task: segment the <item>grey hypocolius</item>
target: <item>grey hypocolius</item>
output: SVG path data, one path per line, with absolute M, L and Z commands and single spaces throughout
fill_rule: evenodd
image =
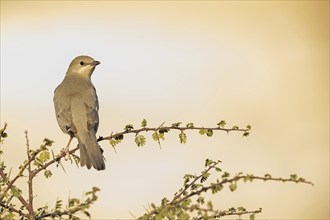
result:
M 96 66 L 101 63 L 88 56 L 78 56 L 72 60 L 67 71 L 64 79 L 61 83 L 55 90 L 53 99 L 54 103 L 57 121 L 62 131 L 70 136 L 69 145 L 73 137 L 77 137 L 80 154 L 80 162 L 81 166 L 86 166 L 89 170 L 92 166 L 98 170 L 105 170 L 105 162 L 99 145 L 96 138 L 96 133 L 98 129 L 99 121 L 98 113 L 99 107 L 97 94 L 91 80 L 91 76 Z

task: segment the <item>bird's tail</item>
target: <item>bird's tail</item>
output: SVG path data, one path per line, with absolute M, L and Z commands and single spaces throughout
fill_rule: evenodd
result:
M 81 166 L 85 166 L 86 165 L 88 169 L 90 169 L 92 165 L 96 170 L 104 170 L 105 168 L 105 164 L 103 156 L 101 152 L 100 146 L 98 145 L 94 131 L 79 132 L 78 130 L 77 135 L 77 136 L 79 144 L 80 154 L 80 160 Z

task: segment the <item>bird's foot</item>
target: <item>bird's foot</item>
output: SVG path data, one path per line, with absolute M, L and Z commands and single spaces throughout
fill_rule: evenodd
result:
M 73 162 L 71 156 L 70 157 L 69 147 L 71 142 L 73 138 L 74 137 L 70 135 L 70 138 L 67 145 L 64 150 L 65 151 L 65 155 L 64 158 L 66 161 L 69 160 L 71 161 L 71 164 Z
M 65 154 L 64 158 L 66 161 L 70 160 L 72 164 L 73 161 L 70 155 L 69 147 L 66 147 L 64 150 Z

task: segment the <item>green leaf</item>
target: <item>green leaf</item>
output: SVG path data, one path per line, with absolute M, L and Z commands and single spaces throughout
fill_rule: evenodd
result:
M 223 189 L 223 185 L 211 183 L 211 188 L 212 194 L 214 194 L 222 190 Z
M 160 137 L 159 138 L 159 134 L 156 130 L 152 135 L 152 137 L 155 141 L 159 141 Z
M 246 137 L 250 135 L 250 132 L 244 132 L 243 135 L 243 137 Z
M 238 206 L 237 211 L 242 212 L 248 211 L 243 207 L 239 207 Z
M 137 135 L 135 138 L 135 143 L 136 143 L 138 147 L 144 146 L 146 143 L 146 138 L 142 135 Z
M 51 145 L 55 142 L 47 138 L 46 137 L 43 141 L 45 146 L 53 146 Z
M 208 137 L 212 137 L 213 135 L 213 130 L 212 129 L 208 129 L 206 134 Z
M 126 125 L 124 129 L 125 131 L 129 131 L 135 128 L 133 126 L 132 124 L 127 124 L 129 125 Z
M 165 197 L 164 197 L 161 202 L 162 206 L 167 205 L 170 201 Z
M 234 130 L 238 130 L 240 128 L 237 126 L 233 126 L 232 129 Z
M 207 204 L 208 209 L 213 210 L 213 205 L 211 201 L 208 201 Z
M 176 128 L 180 126 L 182 123 L 183 122 L 176 122 L 178 123 L 173 123 L 171 126 Z
M 39 157 L 36 157 L 33 162 L 34 165 L 40 167 L 44 164 L 43 163 L 40 159 Z
M 159 137 L 161 140 L 165 140 L 165 136 L 164 133 L 159 133 Z
M 80 202 L 80 200 L 75 198 L 71 198 L 73 199 L 69 199 L 68 206 L 71 207 L 72 207 L 79 204 Z
M 296 175 L 298 174 L 291 174 L 290 177 L 291 180 L 297 181 L 298 176 Z
M 113 137 L 115 140 L 123 140 L 124 139 L 124 135 L 122 134 L 118 135 L 117 135 Z
M 251 214 L 250 213 L 249 220 L 255 220 L 255 213 Z
M 95 193 L 100 191 L 100 188 L 94 186 L 92 189 L 93 192 Z
M 182 129 L 181 132 L 179 135 L 180 142 L 181 144 L 185 144 L 187 140 L 187 137 L 184 131 Z
M 198 190 L 196 189 L 200 188 L 204 186 L 201 184 L 195 184 L 197 183 L 191 185 L 191 190 Z
M 195 176 L 190 174 L 185 174 L 184 179 L 184 186 L 189 182 L 191 178 L 195 178 Z
M 6 138 L 8 137 L 8 134 L 6 132 L 2 132 L 4 133 L 1 133 L 1 137 Z
M 52 176 L 52 172 L 50 170 L 46 170 L 45 169 L 44 174 L 46 178 L 50 178 Z
M 213 160 L 207 159 L 205 161 L 205 167 L 207 167 L 213 164 L 215 162 Z
M 4 217 L 4 220 L 11 220 L 15 219 L 15 215 L 12 213 L 8 213 L 10 214 L 6 214 Z M 1 217 L 1 216 L 0 215 L 0 217 Z
M 217 124 L 219 128 L 224 128 L 226 124 L 227 123 L 223 120 L 218 123 Z
M 170 129 L 166 128 L 161 128 L 157 131 L 161 134 L 168 133 Z
M 203 128 L 199 130 L 199 132 L 202 136 L 203 135 L 207 133 L 207 130 Z
M 204 197 L 200 197 L 197 199 L 197 203 L 202 204 L 206 203 L 205 202 Z
M 251 128 L 251 125 L 247 125 L 246 128 L 247 130 L 251 130 L 252 126 Z
M 179 214 L 178 212 L 177 219 L 184 220 L 190 220 L 191 219 L 189 214 L 185 212 L 180 212 Z M 176 219 L 174 217 L 172 218 L 167 218 L 170 219 Z
M 143 127 L 143 128 L 147 126 L 147 122 L 146 119 L 143 119 L 141 123 L 141 127 Z
M 11 188 L 11 192 L 14 197 L 17 197 L 21 196 L 22 192 L 20 189 L 15 186 L 12 186 Z
M 202 175 L 200 182 L 202 183 L 206 181 L 210 175 L 210 173 L 206 172 L 205 171 Z
M 55 204 L 55 210 L 58 211 L 62 208 L 62 200 L 57 200 Z
M 254 177 L 253 175 L 246 175 L 246 177 L 244 177 L 243 182 L 246 183 L 248 181 L 252 182 Z
M 121 139 L 117 140 L 118 139 L 111 138 L 109 141 L 110 145 L 113 147 L 114 147 L 121 142 Z
M 232 192 L 236 190 L 237 189 L 237 185 L 236 182 L 234 182 L 230 184 L 229 187 L 230 191 L 232 191 Z
M 218 167 L 215 167 L 215 170 L 218 172 L 222 172 L 222 169 Z
M 82 212 L 90 219 L 91 219 L 91 216 L 89 212 L 87 211 Z
M 164 133 L 160 133 L 157 131 L 155 131 L 152 135 L 152 136 L 154 140 L 159 142 L 159 140 L 165 140 Z
M 39 159 L 43 162 L 45 162 L 49 160 L 50 159 L 50 155 L 49 151 L 44 150 L 46 151 L 41 152 L 39 156 Z
M 273 177 L 269 174 L 265 174 L 264 177 L 266 178 L 270 178 Z
M 186 208 L 190 205 L 191 201 L 191 199 L 187 199 L 183 201 L 181 206 L 184 208 Z
M 185 126 L 188 128 L 194 128 L 194 124 L 193 123 L 189 123 Z
M 236 212 L 236 208 L 232 207 L 228 209 L 229 212 L 234 213 Z
M 224 172 L 224 175 L 223 173 L 222 178 L 226 178 L 230 176 L 231 175 L 227 172 Z

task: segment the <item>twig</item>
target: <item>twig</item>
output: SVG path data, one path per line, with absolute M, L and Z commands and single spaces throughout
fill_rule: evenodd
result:
M 226 216 L 230 216 L 234 215 L 238 216 L 250 214 L 257 214 L 262 212 L 262 208 L 257 209 L 259 210 L 247 211 L 249 210 L 241 211 L 237 211 L 236 209 L 232 211 L 233 210 L 227 210 L 223 211 L 215 210 L 208 208 L 204 208 L 193 206 L 195 207 L 181 207 L 185 210 L 188 211 L 192 209 L 192 208 L 196 210 L 197 211 L 209 212 L 213 213 L 214 217 L 217 218 Z M 202 219 L 204 218 L 200 218 L 198 219 Z
M 111 139 L 119 136 L 131 133 L 137 134 L 141 132 L 154 131 L 165 130 L 169 130 L 174 129 L 183 131 L 184 130 L 199 130 L 203 129 L 210 130 L 215 130 L 224 131 L 228 133 L 232 131 L 244 132 L 248 132 L 249 130 L 250 129 L 229 128 L 213 127 L 215 128 L 197 127 L 169 126 L 161 127 L 163 126 L 165 122 L 164 121 L 161 125 L 155 128 L 149 127 L 145 127 L 138 129 L 133 129 L 129 130 L 129 129 L 125 130 L 122 132 L 115 133 L 111 132 L 110 136 L 104 137 L 100 136 L 97 140 L 98 142 Z M 44 170 L 49 166 L 62 158 L 66 156 L 66 154 L 62 152 L 54 158 L 46 163 L 41 167 L 33 171 L 34 176 L 40 172 L 40 171 Z M 69 151 L 70 155 L 71 154 L 78 150 L 79 148 L 77 147 Z M 33 158 L 34 159 L 35 155 Z
M 29 204 L 28 211 L 29 211 L 30 219 L 33 220 L 34 218 L 33 200 L 33 179 L 34 175 L 31 169 L 31 162 L 32 162 L 31 158 L 29 142 L 28 136 L 28 132 L 29 131 L 25 130 L 25 135 L 27 151 L 28 161 L 29 161 L 28 166 L 28 181 L 29 201 L 28 199 Z
M 0 201 L 0 206 L 1 206 L 11 212 L 14 212 L 27 218 L 30 216 L 24 213 L 20 210 L 15 209 L 17 208 L 11 207 L 9 206 L 1 202 Z
M 41 171 L 46 169 L 46 168 L 62 158 L 66 156 L 66 152 L 64 151 L 61 152 L 61 153 L 51 160 L 46 163 L 41 167 L 33 171 L 33 174 L 36 175 Z M 69 151 L 70 154 L 74 153 L 76 151 L 80 148 L 77 147 Z
M 218 164 L 221 162 L 219 161 L 216 162 L 215 161 L 213 165 L 212 163 L 212 165 L 207 168 L 209 169 L 204 170 L 201 175 L 200 175 L 196 177 L 195 178 L 191 183 L 186 186 L 185 187 L 180 193 L 175 196 L 171 202 L 172 205 L 175 201 L 176 203 L 175 199 L 176 200 L 189 188 L 199 179 L 203 176 L 203 174 L 208 172 L 212 169 Z
M 157 131 L 161 129 L 168 130 L 169 130 L 173 129 L 182 131 L 187 130 L 199 130 L 203 129 L 208 130 L 216 130 L 223 131 L 227 132 L 227 133 L 236 131 L 241 132 L 248 132 L 249 130 L 250 129 L 231 128 L 227 128 L 215 127 L 211 128 L 203 127 L 194 127 L 172 126 L 168 126 L 162 127 L 163 124 L 157 128 L 145 127 L 139 129 L 135 129 L 127 130 L 113 134 L 109 136 L 105 137 L 100 136 L 98 139 L 98 141 L 109 140 L 115 137 L 120 136 L 126 134 L 132 133 L 137 134 L 141 132 L 148 131 Z
M 0 195 L 0 200 L 1 202 L 6 192 L 8 192 L 9 189 L 13 186 L 17 179 L 23 176 L 23 173 L 29 164 L 34 160 L 36 156 L 41 150 L 42 149 L 39 149 L 35 151 L 30 155 L 30 157 L 20 168 L 20 170 L 18 174 L 7 184 L 7 188 L 4 191 L 4 193 L 1 197 Z
M 250 180 L 254 180 L 254 179 L 258 180 L 271 181 L 290 182 L 301 183 L 309 184 L 313 186 L 314 185 L 311 181 L 301 180 L 296 180 L 289 178 L 281 178 L 263 177 L 255 176 L 243 175 L 239 175 L 241 176 L 236 176 L 230 179 L 225 179 L 222 181 L 216 184 L 210 186 L 202 187 L 202 188 L 187 195 L 178 200 L 170 202 L 173 203 L 173 202 L 177 203 L 180 203 L 189 198 L 195 195 L 199 195 L 203 192 L 205 192 L 209 190 L 214 187 L 218 186 L 222 186 L 227 183 L 237 182 L 237 181 L 245 178 L 249 178 Z M 187 187 L 185 190 L 188 189 Z
M 24 206 L 29 210 L 29 205 L 25 199 L 21 196 L 21 195 L 17 197 L 18 199 L 22 204 Z M 2 168 L 0 168 L 0 176 L 4 179 L 6 178 L 6 174 L 4 173 Z M 6 192 L 2 192 L 5 193 L 1 196 L 1 200 L 0 201 L 2 205 L 2 200 L 5 195 Z M 9 182 L 8 184 L 7 182 L 7 190 L 8 188 Z M 11 188 L 13 186 L 12 184 Z
M 262 212 L 262 208 L 257 209 L 259 210 L 249 211 L 241 211 L 235 212 L 237 211 L 233 212 L 224 211 L 222 212 L 220 211 L 219 215 L 220 217 L 223 216 L 237 215 L 238 216 L 249 214 L 257 214 Z
M 7 123 L 4 123 L 4 127 L 0 129 L 0 152 L 1 150 L 1 145 L 3 141 L 3 137 L 5 137 L 5 131 L 7 127 Z M 1 155 L 0 153 L 0 163 L 2 161 L 1 158 L 2 153 Z

